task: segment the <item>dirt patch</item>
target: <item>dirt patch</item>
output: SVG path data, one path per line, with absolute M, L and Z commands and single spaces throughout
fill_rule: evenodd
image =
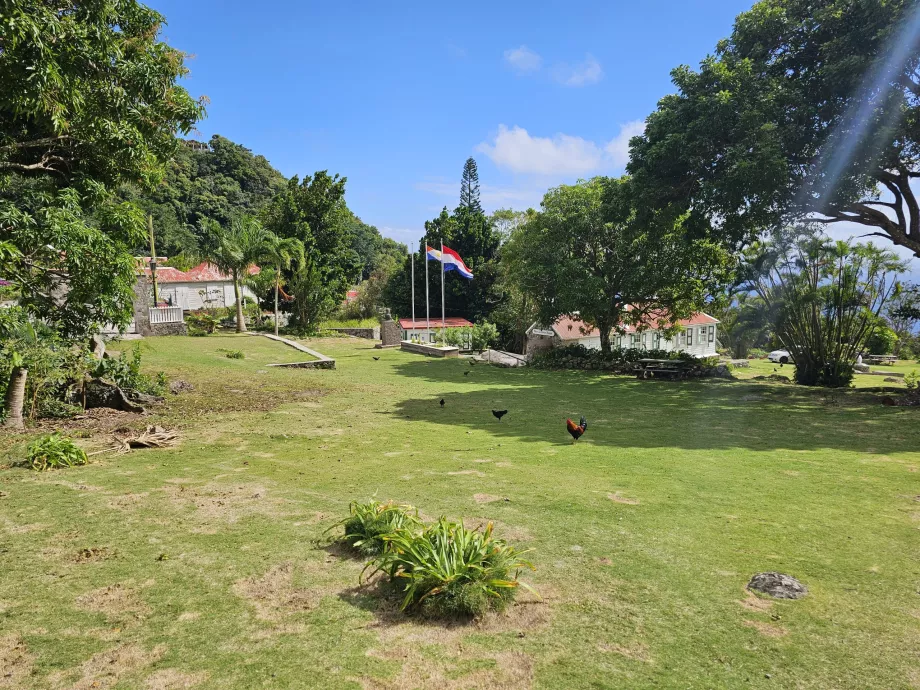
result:
M 477 493 L 473 497 L 476 502 L 480 504 L 490 503 L 502 500 L 501 497 L 489 494 Z
M 43 523 L 18 524 L 4 516 L 0 516 L 0 528 L 8 534 L 26 534 L 43 530 L 49 525 Z
M 622 496 L 620 491 L 613 493 L 608 493 L 607 498 L 617 503 L 629 505 L 637 505 L 641 502 L 639 499 Z
M 262 576 L 247 578 L 237 581 L 233 587 L 234 593 L 250 602 L 255 609 L 257 619 L 265 621 L 278 621 L 292 614 L 314 609 L 324 594 L 320 591 L 295 587 L 294 582 L 294 566 L 290 563 L 283 563 L 273 567 Z
M 256 515 L 275 517 L 289 515 L 283 508 L 286 502 L 271 495 L 264 486 L 257 484 L 211 484 L 200 487 L 169 484 L 160 489 L 175 507 L 182 509 L 195 508 L 195 519 L 201 524 L 191 531 L 207 533 L 215 531 L 209 526 L 218 523 L 235 523 L 245 517 Z
M 107 547 L 89 547 L 78 550 L 71 558 L 71 561 L 78 564 L 104 561 L 116 555 L 116 551 Z
M 451 476 L 470 475 L 476 476 L 482 478 L 486 477 L 486 474 L 480 471 L 476 470 L 471 470 L 467 469 L 469 470 L 464 470 L 449 472 L 446 473 Z
M 495 465 L 497 467 L 507 468 L 514 467 L 513 463 L 504 461 L 499 461 L 501 462 L 496 462 Z
M 651 662 L 651 658 L 647 647 L 642 644 L 636 644 L 628 646 L 624 646 L 616 643 L 602 643 L 597 645 L 597 649 L 604 653 L 613 653 L 633 660 L 645 662 Z
M 383 680 L 364 677 L 358 680 L 365 690 L 402 690 L 406 688 L 436 687 L 442 690 L 516 690 L 532 687 L 534 672 L 534 660 L 526 653 L 515 651 L 499 652 L 484 657 L 479 654 L 474 655 L 461 649 L 453 650 L 434 659 L 422 655 L 417 649 L 410 647 L 398 647 L 391 650 L 384 656 L 374 653 L 370 655 L 393 661 L 402 661 L 402 666 L 398 674 L 393 678 Z M 468 661 L 491 662 L 488 667 L 481 667 L 463 674 L 463 664 Z
M 28 650 L 25 644 L 17 634 L 8 634 L 0 637 L 0 688 L 11 688 L 22 687 L 31 673 L 35 657 Z
M 200 618 L 201 614 L 198 612 L 184 612 L 178 616 L 177 620 L 184 622 L 196 620 Z
M 182 690 L 195 687 L 209 678 L 208 672 L 189 673 L 183 672 L 176 669 L 161 669 L 147 678 L 144 686 L 146 690 Z
M 789 631 L 781 626 L 759 621 L 744 620 L 744 626 L 755 628 L 760 633 L 765 636 L 774 638 L 786 636 Z
M 148 491 L 141 493 L 131 493 L 114 496 L 107 502 L 107 506 L 112 509 L 121 510 L 132 509 L 144 502 L 149 495 Z
M 745 599 L 739 601 L 738 603 L 747 610 L 759 612 L 766 612 L 772 610 L 773 602 L 769 600 L 760 598 L 748 590 L 745 590 Z
M 71 690 L 94 690 L 110 688 L 118 684 L 122 677 L 133 673 L 157 661 L 165 653 L 165 647 L 161 645 L 149 651 L 135 644 L 124 644 L 96 654 L 79 667 L 80 678 L 71 685 L 67 680 L 68 672 L 57 672 L 48 677 L 53 687 L 64 688 Z
M 147 605 L 131 587 L 118 583 L 97 589 L 96 589 L 77 597 L 76 602 L 79 608 L 89 611 L 104 614 L 110 619 L 119 620 L 143 619 L 151 611 Z

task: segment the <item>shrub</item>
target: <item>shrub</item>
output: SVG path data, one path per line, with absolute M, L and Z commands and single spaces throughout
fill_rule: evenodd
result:
M 916 389 L 920 380 L 920 373 L 916 370 L 911 370 L 910 372 L 906 373 L 903 380 L 907 389 L 912 390 Z
M 191 313 L 186 317 L 186 321 L 191 335 L 209 335 L 214 333 L 220 325 L 220 319 L 218 315 L 209 311 L 198 311 L 200 312 Z
M 751 359 L 765 359 L 768 355 L 767 351 L 759 348 L 751 348 L 748 352 L 748 357 Z
M 372 500 L 367 502 L 352 502 L 349 507 L 350 516 L 329 529 L 344 526 L 344 535 L 339 539 L 365 556 L 377 556 L 384 552 L 387 538 L 395 537 L 398 533 L 417 531 L 421 528 L 422 524 L 414 507 L 406 505 L 399 505 L 393 502 L 381 503 Z
M 227 350 L 219 347 L 218 351 L 225 353 L 226 358 L 232 359 L 236 359 L 240 360 L 245 359 L 245 353 L 240 350 Z
M 87 464 L 88 460 L 85 452 L 69 439 L 61 436 L 56 432 L 38 438 L 29 445 L 27 452 L 27 462 L 34 470 L 41 471 L 53 468 L 68 467 Z
M 643 358 L 670 359 L 693 357 L 684 353 L 652 349 L 624 348 L 613 348 L 610 353 L 605 353 L 600 350 L 589 349 L 580 344 L 540 351 L 534 355 L 531 366 L 543 369 L 596 369 L 620 372 L 628 372 L 632 370 L 632 364 Z
M 415 609 L 429 615 L 441 617 L 464 617 L 481 615 L 490 609 L 501 610 L 513 599 L 519 586 L 530 587 L 518 580 L 521 569 L 534 566 L 522 558 L 523 554 L 492 535 L 493 527 L 490 522 L 484 532 L 468 529 L 461 523 L 451 522 L 442 517 L 438 522 L 417 533 L 401 530 L 386 536 L 387 547 L 376 561 L 377 570 L 384 572 L 403 590 L 402 610 Z
M 484 321 L 475 325 L 472 330 L 472 350 L 482 351 L 489 348 L 498 339 L 499 334 L 497 326 L 487 321 Z
M 152 376 L 145 374 L 141 372 L 141 357 L 140 344 L 136 343 L 133 348 L 130 357 L 126 351 L 120 352 L 118 357 L 105 357 L 99 361 L 92 374 L 98 378 L 106 378 L 112 380 L 120 387 L 151 395 L 161 395 L 165 392 L 168 382 L 164 373 L 160 372 Z

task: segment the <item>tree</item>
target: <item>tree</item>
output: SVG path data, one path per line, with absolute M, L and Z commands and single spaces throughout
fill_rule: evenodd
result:
M 468 210 L 474 214 L 480 214 L 483 212 L 480 202 L 480 192 L 478 172 L 478 167 L 475 160 L 471 157 L 465 162 L 461 180 L 460 207 Z
M 279 294 L 283 280 L 282 270 L 290 269 L 293 262 L 304 262 L 304 250 L 302 242 L 295 238 L 280 238 L 273 233 L 266 231 L 264 244 L 261 253 L 261 257 L 265 263 L 274 268 L 272 282 L 272 288 L 274 299 L 274 333 L 277 337 L 279 330 Z
M 350 236 L 347 229 L 348 211 L 344 201 L 346 179 L 321 171 L 312 176 L 305 176 L 302 182 L 296 176 L 290 179 L 285 187 L 262 212 L 265 226 L 281 238 L 295 238 L 301 242 L 304 249 L 303 260 L 295 262 L 285 274 L 293 296 L 293 323 L 304 330 L 309 330 L 341 304 L 355 276 L 359 274 L 359 258 L 350 246 Z
M 879 316 L 887 301 L 897 289 L 896 275 L 906 268 L 893 253 L 868 245 L 833 242 L 813 229 L 790 228 L 775 232 L 769 241 L 755 244 L 747 251 L 743 270 L 749 288 L 759 296 L 776 316 L 775 333 L 782 345 L 791 353 L 795 366 L 796 381 L 801 384 L 837 387 L 848 385 L 853 375 L 853 365 L 880 321 Z
M 743 290 L 729 292 L 724 298 L 711 305 L 708 313 L 719 319 L 719 341 L 729 349 L 733 358 L 742 359 L 748 357 L 750 348 L 767 346 L 772 329 L 772 316 L 765 302 L 754 293 Z
M 609 353 L 611 332 L 625 325 L 641 326 L 650 319 L 658 321 L 663 328 L 701 308 L 707 296 L 729 279 L 731 264 L 727 255 L 718 245 L 704 240 L 687 240 L 680 224 L 645 224 L 636 215 L 630 180 L 598 178 L 550 190 L 544 197 L 540 212 L 528 217 L 512 247 L 520 254 L 510 271 L 522 290 L 534 298 L 539 320 L 547 325 L 563 315 L 577 315 L 587 327 L 599 329 L 602 350 Z
M 265 229 L 259 221 L 251 217 L 242 217 L 232 221 L 229 227 L 222 227 L 214 221 L 206 221 L 204 230 L 207 240 L 201 254 L 203 259 L 212 263 L 221 271 L 231 276 L 234 289 L 236 313 L 236 329 L 238 333 L 247 332 L 242 302 L 241 282 L 251 266 L 266 257 L 277 258 L 279 254 L 273 254 L 273 250 L 281 251 L 281 240 Z
M 887 306 L 886 313 L 887 320 L 897 335 L 897 341 L 894 348 L 894 353 L 900 355 L 906 344 L 910 350 L 910 345 L 915 339 L 916 326 L 920 320 L 920 285 L 912 284 L 902 286 L 892 297 Z
M 867 339 L 865 343 L 865 351 L 871 354 L 887 355 L 893 352 L 898 342 L 898 337 L 894 330 L 888 326 L 882 321 L 873 328 L 871 334 Z
M 737 18 L 730 38 L 719 42 L 715 54 L 704 59 L 697 72 L 684 65 L 671 73 L 679 92 L 664 98 L 647 120 L 644 134 L 633 139 L 629 169 L 642 193 L 642 206 L 677 216 L 689 211 L 688 229 L 704 234 L 713 228 L 721 238 L 736 244 L 752 239 L 764 230 L 806 217 L 821 223 L 855 222 L 920 255 L 920 206 L 910 183 L 920 177 L 920 32 L 916 31 L 920 10 L 915 0 L 763 0 Z
M 360 275 L 356 276 L 355 282 L 369 279 L 372 273 L 381 266 L 388 266 L 395 260 L 401 262 L 408 253 L 407 246 L 387 237 L 383 237 L 375 226 L 367 224 L 362 221 L 350 211 L 345 211 L 345 228 L 349 235 L 351 248 L 357 255 L 361 264 L 360 269 Z

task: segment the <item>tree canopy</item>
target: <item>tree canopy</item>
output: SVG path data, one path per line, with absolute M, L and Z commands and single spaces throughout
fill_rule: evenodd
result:
M 827 223 L 850 221 L 861 224 L 920 255 L 920 208 L 910 182 L 920 177 L 920 8 L 914 0 L 763 0 L 737 18 L 733 31 L 695 71 L 684 65 L 671 73 L 679 92 L 664 98 L 647 120 L 645 133 L 633 139 L 629 169 L 642 193 L 642 206 L 660 211 L 666 209 L 676 217 L 688 211 L 687 228 L 701 234 L 715 228 L 720 237 L 737 244 L 795 218 L 809 217 Z
M 150 187 L 162 178 L 165 161 L 176 151 L 176 132 L 188 132 L 203 112 L 203 102 L 192 99 L 177 82 L 186 72 L 183 53 L 158 40 L 163 17 L 133 0 L 103 0 L 50 3 L 39 0 L 9 0 L 0 15 L 0 188 L 0 273 L 18 288 L 25 309 L 70 335 L 86 334 L 105 321 L 124 325 L 129 319 L 135 278 L 132 250 L 143 238 L 144 219 L 134 206 L 115 199 L 113 191 L 124 182 Z
M 538 319 L 547 325 L 563 315 L 577 315 L 587 326 L 599 329 L 602 349 L 609 352 L 611 332 L 623 325 L 640 325 L 650 318 L 660 322 L 663 328 L 701 308 L 707 296 L 730 277 L 731 261 L 719 245 L 705 240 L 687 240 L 681 224 L 650 223 L 636 215 L 631 180 L 596 178 L 569 186 L 565 185 L 550 190 L 544 197 L 540 212 L 528 215 L 503 249 L 518 255 L 509 268 L 512 278 L 535 300 Z

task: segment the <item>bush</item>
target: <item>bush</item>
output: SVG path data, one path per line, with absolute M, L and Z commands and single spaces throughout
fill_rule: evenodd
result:
M 399 505 L 392 502 L 382 503 L 373 500 L 364 503 L 352 502 L 349 507 L 350 516 L 331 528 L 344 527 L 344 535 L 338 540 L 347 544 L 364 556 L 377 556 L 384 552 L 387 539 L 395 537 L 398 533 L 417 531 L 421 528 L 422 523 L 415 508 L 407 505 Z
M 201 311 L 190 313 L 186 318 L 186 323 L 189 329 L 189 333 L 193 335 L 209 335 L 214 333 L 220 325 L 220 317 L 216 314 L 209 311 Z
M 898 336 L 892 329 L 883 324 L 877 326 L 866 341 L 865 345 L 865 349 L 868 353 L 875 354 L 886 355 L 892 353 L 898 341 Z
M 472 333 L 472 349 L 480 352 L 490 347 L 493 343 L 497 341 L 499 334 L 497 326 L 487 321 L 484 321 L 473 326 Z
M 762 349 L 758 348 L 751 348 L 748 352 L 748 357 L 751 359 L 764 359 L 768 356 L 768 352 Z
M 69 439 L 61 436 L 56 432 L 38 438 L 29 445 L 27 452 L 27 462 L 34 470 L 41 471 L 53 468 L 68 467 L 87 464 L 88 460 L 85 452 Z
M 401 530 L 385 537 L 387 547 L 376 561 L 377 569 L 387 574 L 403 590 L 402 610 L 420 610 L 425 614 L 440 617 L 467 617 L 480 615 L 491 609 L 501 610 L 513 599 L 519 586 L 529 587 L 517 579 L 522 568 L 533 569 L 533 565 L 522 558 L 523 553 L 493 537 L 491 522 L 483 532 L 468 529 L 461 523 L 451 522 L 443 518 L 420 533 Z
M 916 389 L 920 380 L 920 373 L 916 370 L 911 370 L 910 372 L 906 373 L 903 380 L 907 389 L 912 390 Z
M 162 395 L 165 391 L 168 383 L 164 372 L 159 372 L 152 377 L 140 371 L 141 363 L 140 343 L 136 343 L 132 349 L 130 357 L 126 351 L 121 351 L 117 357 L 105 357 L 99 361 L 92 374 L 98 378 L 106 378 L 112 380 L 120 387 L 151 395 Z
M 540 351 L 534 355 L 530 366 L 542 369 L 590 369 L 612 371 L 620 373 L 631 372 L 634 364 L 640 359 L 646 358 L 665 359 L 697 359 L 686 353 L 651 349 L 625 348 L 612 348 L 609 354 L 599 350 L 589 349 L 580 344 Z
M 240 360 L 245 359 L 245 353 L 240 350 L 230 350 L 219 348 L 217 352 L 221 352 L 225 353 L 226 358 Z

